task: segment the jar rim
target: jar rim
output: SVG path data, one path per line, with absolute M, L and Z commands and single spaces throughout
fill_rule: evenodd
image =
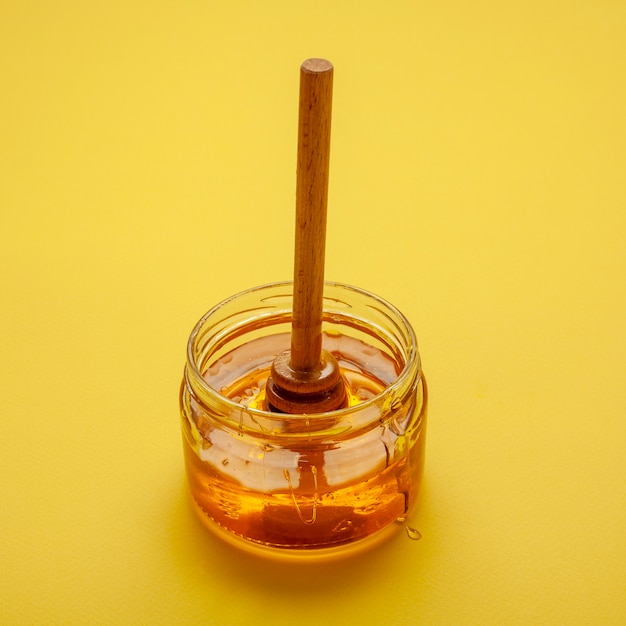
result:
M 315 417 L 326 417 L 339 419 L 377 404 L 383 399 L 390 399 L 391 403 L 400 395 L 408 379 L 414 375 L 417 367 L 415 378 L 418 382 L 422 373 L 416 335 L 409 321 L 393 304 L 372 292 L 349 284 L 333 281 L 324 281 L 324 298 L 327 298 L 326 289 L 344 289 L 372 300 L 383 308 L 384 314 L 399 327 L 406 335 L 407 342 L 403 354 L 405 361 L 402 369 L 393 382 L 378 394 L 355 405 L 321 413 L 315 413 Z M 308 420 L 313 414 L 300 413 L 296 414 L 285 414 L 244 406 L 223 395 L 206 381 L 195 357 L 194 347 L 206 322 L 221 309 L 232 302 L 249 295 L 269 289 L 292 288 L 294 284 L 292 280 L 262 284 L 240 291 L 217 303 L 204 314 L 195 325 L 190 335 L 187 345 L 187 365 L 191 370 L 194 380 L 206 394 L 218 400 L 233 411 L 244 411 L 254 417 L 276 420 Z M 293 289 L 289 295 L 293 295 Z

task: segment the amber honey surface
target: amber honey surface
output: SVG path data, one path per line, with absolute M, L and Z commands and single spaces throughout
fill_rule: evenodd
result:
M 185 461 L 191 493 L 197 505 L 208 521 L 240 538 L 268 547 L 300 549 L 328 548 L 367 538 L 398 520 L 404 520 L 417 494 L 423 463 L 425 403 L 421 379 L 408 399 L 382 408 L 369 402 L 394 381 L 402 366 L 382 351 L 358 339 L 338 334 L 324 335 L 324 345 L 338 360 L 345 383 L 350 407 L 366 406 L 377 419 L 368 427 L 350 431 L 350 417 L 338 417 L 337 435 L 312 439 L 283 436 L 269 440 L 230 428 L 212 419 L 211 413 L 192 400 L 183 404 L 183 426 Z M 222 395 L 247 408 L 265 410 L 265 386 L 274 357 L 288 345 L 288 335 L 280 334 L 255 339 L 235 349 L 209 365 L 204 375 L 208 384 Z M 333 424 L 327 413 L 323 419 L 313 415 L 304 420 L 308 433 L 320 418 L 325 428 Z M 303 417 L 285 423 L 297 433 Z

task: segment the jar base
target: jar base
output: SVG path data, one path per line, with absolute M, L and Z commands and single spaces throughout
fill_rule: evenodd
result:
M 398 523 L 393 523 L 366 538 L 357 540 L 353 542 L 331 547 L 321 548 L 280 548 L 251 541 L 224 528 L 207 516 L 206 512 L 201 508 L 190 493 L 189 497 L 193 509 L 202 524 L 217 537 L 221 540 L 237 549 L 257 557 L 285 563 L 321 563 L 339 560 L 363 553 L 380 545 L 397 533 L 403 527 Z

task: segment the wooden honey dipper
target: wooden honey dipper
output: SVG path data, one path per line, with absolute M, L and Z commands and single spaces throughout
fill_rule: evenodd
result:
M 322 59 L 309 59 L 301 65 L 300 78 L 297 172 L 293 310 L 290 349 L 275 357 L 266 388 L 266 394 L 271 410 L 287 413 L 313 414 L 334 410 L 346 405 L 345 386 L 336 360 L 331 353 L 322 349 L 322 329 L 325 245 L 329 166 L 332 101 L 333 66 L 329 61 Z

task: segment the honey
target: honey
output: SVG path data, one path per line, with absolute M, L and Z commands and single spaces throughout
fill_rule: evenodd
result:
M 346 406 L 331 412 L 309 415 L 287 415 L 269 411 L 265 398 L 265 386 L 274 357 L 289 346 L 289 284 L 274 284 L 243 293 L 215 308 L 200 321 L 192 335 L 181 397 L 183 445 L 190 491 L 198 513 L 207 526 L 228 541 L 251 551 L 282 557 L 307 558 L 350 553 L 379 541 L 410 514 L 418 495 L 423 467 L 427 398 L 412 331 L 399 312 L 372 294 L 331 282 L 325 288 L 327 299 L 323 345 L 337 359 L 348 396 Z
M 265 396 L 265 387 L 274 357 L 289 346 L 290 335 L 285 333 L 260 338 L 249 342 L 230 352 L 211 365 L 204 376 L 208 384 L 223 395 L 244 406 L 269 411 Z M 396 379 L 399 373 L 397 364 L 380 350 L 362 341 L 344 335 L 323 333 L 323 345 L 338 361 L 346 387 L 347 405 L 354 406 L 379 394 Z

